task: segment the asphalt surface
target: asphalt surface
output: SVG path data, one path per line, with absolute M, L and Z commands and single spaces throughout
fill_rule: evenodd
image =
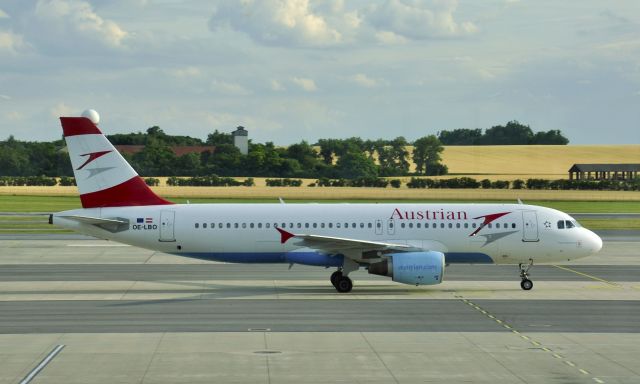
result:
M 222 300 L 163 299 L 143 301 L 80 301 L 0 302 L 0 333 L 72 333 L 147 332 L 235 332 L 266 329 L 277 332 L 509 332 L 502 325 L 490 320 L 480 312 L 459 300 Z M 515 300 L 472 300 L 477 306 L 521 331 L 534 332 L 640 332 L 640 306 L 637 301 L 599 301 L 541 300 L 537 301 Z
M 189 281 L 216 280 L 308 280 L 327 281 L 333 269 L 326 269 L 296 265 L 290 270 L 286 264 L 198 264 L 194 265 L 184 264 L 173 265 L 169 264 L 65 264 L 41 265 L 5 265 L 0 268 L 0 282 L 37 281 Z M 626 282 L 640 282 L 640 265 L 578 265 L 570 266 L 571 270 L 583 273 L 579 274 L 550 265 L 533 266 L 529 273 L 534 281 L 588 281 L 592 280 L 588 275 L 611 281 Z M 445 281 L 519 281 L 519 269 L 513 265 L 450 265 L 445 268 Z M 369 280 L 388 281 L 387 278 L 368 274 L 362 270 L 352 275 L 353 280 Z

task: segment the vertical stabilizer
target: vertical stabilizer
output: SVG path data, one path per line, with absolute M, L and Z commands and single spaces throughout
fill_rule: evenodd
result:
M 83 208 L 158 205 L 164 205 L 172 203 L 156 195 L 107 139 L 92 120 L 86 117 L 60 117 L 61 123 Z

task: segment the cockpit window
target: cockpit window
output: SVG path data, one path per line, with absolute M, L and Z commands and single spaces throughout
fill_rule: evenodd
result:
M 564 221 L 563 220 L 559 220 L 561 221 L 558 221 L 557 225 L 558 229 L 564 229 L 565 227 Z
M 575 226 L 572 221 L 569 220 L 565 220 L 566 229 L 567 228 L 571 228 L 575 227 Z

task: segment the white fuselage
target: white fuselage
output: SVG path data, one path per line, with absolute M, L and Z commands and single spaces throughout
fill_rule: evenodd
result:
M 566 213 L 544 207 L 520 204 L 441 204 L 187 204 L 80 209 L 54 214 L 52 223 L 97 237 L 177 255 L 230 262 L 282 262 L 329 266 L 341 266 L 315 257 L 317 251 L 295 245 L 295 242 L 282 242 L 277 227 L 292 233 L 404 244 L 417 248 L 445 253 L 446 263 L 481 263 L 514 264 L 530 262 L 548 263 L 588 256 L 600 250 L 602 243 L 597 235 L 583 227 L 559 228 L 558 221 L 576 222 Z M 71 215 L 76 215 L 128 221 L 128 225 L 110 226 L 97 226 L 64 218 Z M 503 214 L 489 223 L 486 218 Z

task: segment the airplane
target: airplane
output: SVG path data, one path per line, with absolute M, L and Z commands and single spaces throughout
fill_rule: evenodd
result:
M 101 132 L 98 127 L 99 117 L 95 111 L 87 110 L 79 117 L 60 118 L 83 208 L 50 214 L 49 223 L 88 235 L 179 256 L 216 261 L 239 263 L 286 263 L 335 268 L 329 279 L 339 294 L 350 292 L 354 286 L 349 273 L 364 268 L 371 274 L 390 277 L 395 282 L 413 285 L 434 285 L 443 282 L 446 266 L 457 263 L 476 264 L 488 263 L 518 265 L 522 290 L 530 290 L 534 286 L 528 271 L 533 264 L 553 263 L 589 256 L 602 249 L 602 239 L 564 212 L 544 207 L 524 204 L 454 204 L 446 203 L 412 204 L 272 204 L 175 204 L 155 194 Z

